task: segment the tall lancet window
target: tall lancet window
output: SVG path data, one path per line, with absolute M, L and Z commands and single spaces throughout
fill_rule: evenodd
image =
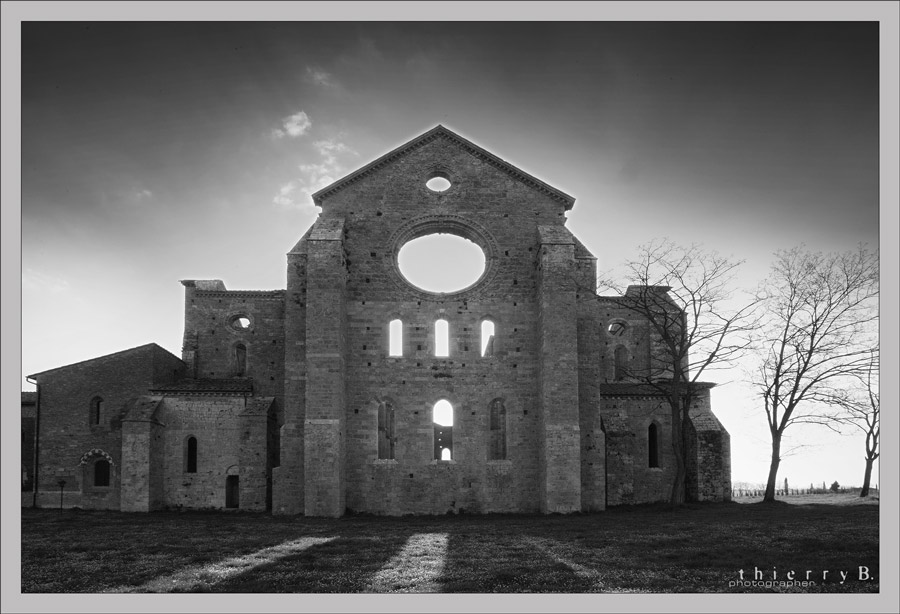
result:
M 495 326 L 491 320 L 484 320 L 481 325 L 481 356 L 493 356 L 494 352 Z
M 615 350 L 615 380 L 622 380 L 626 377 L 627 369 L 628 352 L 624 345 L 618 345 Z
M 394 410 L 393 405 L 389 401 L 379 403 L 378 409 L 378 459 L 391 460 L 395 458 L 395 443 Z
M 389 324 L 389 356 L 395 357 L 399 357 L 403 355 L 402 338 L 403 322 L 399 319 L 394 319 Z
M 437 460 L 452 460 L 453 450 L 453 427 L 454 415 L 453 406 L 446 400 L 440 400 L 435 405 L 433 409 L 434 449 L 434 458 Z
M 234 350 L 235 376 L 240 377 L 245 377 L 247 370 L 247 351 L 246 347 L 243 343 L 239 343 L 234 346 Z
M 649 452 L 648 465 L 651 468 L 658 468 L 659 466 L 658 428 L 656 423 L 651 423 L 648 428 L 648 448 Z
M 438 319 L 435 323 L 435 357 L 449 357 L 449 323 L 444 319 Z

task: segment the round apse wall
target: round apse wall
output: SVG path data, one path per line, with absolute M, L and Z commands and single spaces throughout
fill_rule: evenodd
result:
M 482 288 L 496 273 L 497 250 L 495 242 L 489 233 L 477 223 L 457 215 L 435 215 L 421 217 L 408 221 L 395 231 L 390 240 L 394 261 L 394 277 L 397 284 L 421 298 L 467 296 L 478 288 Z

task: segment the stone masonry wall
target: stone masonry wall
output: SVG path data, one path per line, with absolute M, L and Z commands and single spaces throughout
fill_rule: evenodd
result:
M 307 374 L 306 351 L 307 275 L 308 256 L 305 252 L 306 248 L 304 239 L 287 256 L 287 288 L 285 293 L 283 403 L 283 420 L 280 424 L 278 444 L 279 456 L 272 475 L 272 510 L 278 514 L 299 514 L 305 510 L 304 467 L 304 425 L 306 417 L 306 384 Z
M 541 420 L 541 470 L 543 485 L 540 510 L 544 513 L 581 511 L 581 455 L 580 412 L 578 397 L 578 353 L 574 245 L 574 238 L 561 227 L 539 226 L 540 256 L 538 269 L 539 325 L 539 401 Z
M 730 436 L 711 411 L 709 390 L 704 390 L 698 396 L 691 411 L 690 444 L 688 450 L 688 460 L 686 482 L 688 500 L 699 501 L 731 501 L 731 469 Z
M 36 392 L 22 393 L 21 405 L 21 489 L 23 493 L 22 500 L 22 506 L 31 506 L 33 502 L 31 495 L 34 484 L 34 451 L 36 420 Z
M 230 291 L 223 289 L 206 289 L 194 286 L 192 281 L 185 282 L 185 346 L 193 345 L 191 350 L 197 377 L 219 379 L 237 376 L 253 378 L 254 395 L 276 398 L 278 423 L 283 423 L 284 325 L 285 293 L 281 291 Z M 246 348 L 245 368 L 240 372 L 236 359 L 236 347 L 240 343 Z M 243 316 L 249 320 L 248 328 L 240 328 L 235 320 Z
M 541 498 L 538 369 L 537 225 L 563 225 L 564 205 L 453 143 L 438 138 L 388 163 L 384 169 L 361 178 L 323 201 L 321 219 L 343 219 L 346 284 L 346 504 L 349 509 L 389 514 L 459 511 L 539 511 Z M 481 281 L 464 292 L 440 295 L 418 290 L 405 281 L 396 269 L 396 253 L 406 241 L 433 232 L 451 232 L 468 238 L 484 249 L 488 267 Z M 453 448 L 451 461 L 434 460 L 432 407 L 443 398 L 454 407 Z M 506 409 L 507 459 L 488 460 L 490 405 L 494 399 L 502 399 Z M 378 460 L 377 407 L 383 399 L 390 399 L 395 411 L 395 459 Z M 434 356 L 434 323 L 441 317 L 449 322 L 450 356 Z M 388 357 L 388 324 L 395 318 L 403 322 L 403 356 Z M 480 356 L 480 324 L 487 318 L 496 324 L 493 356 Z M 446 192 L 433 192 L 424 185 L 435 173 L 448 178 L 452 185 Z M 577 434 L 577 412 L 573 410 L 574 421 L 567 426 Z M 576 345 L 573 319 L 572 349 Z M 571 402 L 577 408 L 577 389 Z
M 165 468 L 163 501 L 166 507 L 205 508 L 225 508 L 226 475 L 235 475 L 241 477 L 241 443 L 244 430 L 241 415 L 246 410 L 247 400 L 244 396 L 221 397 L 185 396 L 181 397 L 169 397 L 164 400 L 160 419 L 165 425 L 164 456 L 168 461 Z M 197 463 L 196 472 L 188 473 L 187 468 L 187 438 L 194 436 L 197 440 Z M 266 453 L 263 446 L 259 453 Z
M 57 480 L 66 480 L 63 495 L 63 506 L 108 509 L 119 509 L 119 498 L 121 458 L 121 417 L 127 401 L 143 394 L 156 384 L 168 383 L 185 372 L 183 363 L 154 344 L 144 346 L 37 374 L 37 382 L 40 389 L 40 420 L 37 506 L 42 507 L 59 507 L 60 491 Z M 96 448 L 111 456 L 112 462 L 109 487 L 93 487 L 93 461 L 100 457 L 94 456 L 83 465 L 79 464 L 83 456 Z M 102 398 L 99 424 L 91 424 L 91 402 L 95 397 Z
M 674 478 L 675 459 L 671 444 L 671 420 L 668 406 L 661 397 L 645 396 L 628 396 L 602 397 L 598 419 L 602 419 L 606 430 L 607 506 L 644 503 L 669 500 L 671 485 Z M 651 423 L 657 424 L 658 468 L 649 467 L 649 427 Z

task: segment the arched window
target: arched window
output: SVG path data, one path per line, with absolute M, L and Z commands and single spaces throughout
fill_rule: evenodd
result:
M 90 425 L 95 426 L 100 425 L 101 423 L 103 400 L 101 397 L 97 396 L 90 401 L 89 421 Z
M 403 355 L 402 338 L 402 331 L 403 327 L 401 319 L 394 319 L 389 324 L 389 356 L 395 357 L 399 357 Z
M 624 345 L 618 345 L 615 350 L 615 373 L 614 377 L 617 381 L 626 378 L 627 368 L 628 352 Z
M 506 421 L 506 410 L 503 399 L 498 398 L 493 400 L 490 405 L 490 439 L 489 460 L 505 460 L 507 455 L 507 449 L 506 432 L 507 428 Z
M 394 427 L 394 410 L 393 405 L 389 402 L 380 402 L 378 409 L 378 459 L 394 459 L 394 446 L 395 442 Z
M 195 437 L 191 436 L 187 438 L 185 445 L 185 473 L 197 473 L 197 461 L 198 457 L 197 440 Z
M 658 453 L 659 449 L 658 442 L 658 428 L 656 423 L 651 423 L 648 428 L 648 449 L 649 451 L 648 466 L 652 468 L 659 468 L 659 457 Z
M 104 459 L 100 459 L 95 462 L 93 467 L 94 475 L 93 485 L 96 487 L 108 487 L 110 484 L 110 465 L 108 461 Z
M 437 460 L 452 460 L 453 438 L 453 407 L 447 400 L 440 400 L 435 405 L 433 409 L 434 447 L 434 458 Z
M 443 319 L 438 319 L 435 323 L 435 357 L 449 357 L 449 325 L 447 321 Z
M 494 352 L 494 347 L 495 325 L 491 320 L 483 320 L 481 326 L 481 356 L 493 356 Z
M 235 376 L 242 377 L 246 375 L 247 359 L 247 351 L 246 346 L 242 343 L 238 343 L 234 347 Z

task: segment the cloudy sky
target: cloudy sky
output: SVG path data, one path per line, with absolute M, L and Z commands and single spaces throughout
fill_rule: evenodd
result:
M 31 22 L 21 25 L 21 206 L 22 376 L 154 341 L 180 356 L 183 308 L 182 279 L 222 279 L 229 289 L 272 289 L 285 287 L 285 255 L 318 215 L 308 195 L 440 123 L 577 199 L 567 225 L 598 258 L 600 269 L 617 267 L 649 239 L 667 237 L 684 244 L 697 242 L 747 261 L 740 280 L 749 288 L 765 276 L 774 250 L 804 243 L 813 249 L 840 250 L 879 243 L 879 37 L 877 23 L 621 22 L 291 22 L 252 23 Z M 751 392 L 733 382 L 714 391 L 714 408 L 732 434 L 734 481 L 764 482 L 768 458 L 766 420 Z M 812 445 L 783 461 L 780 475 L 798 486 L 821 482 L 862 483 L 862 439 L 812 433 Z

